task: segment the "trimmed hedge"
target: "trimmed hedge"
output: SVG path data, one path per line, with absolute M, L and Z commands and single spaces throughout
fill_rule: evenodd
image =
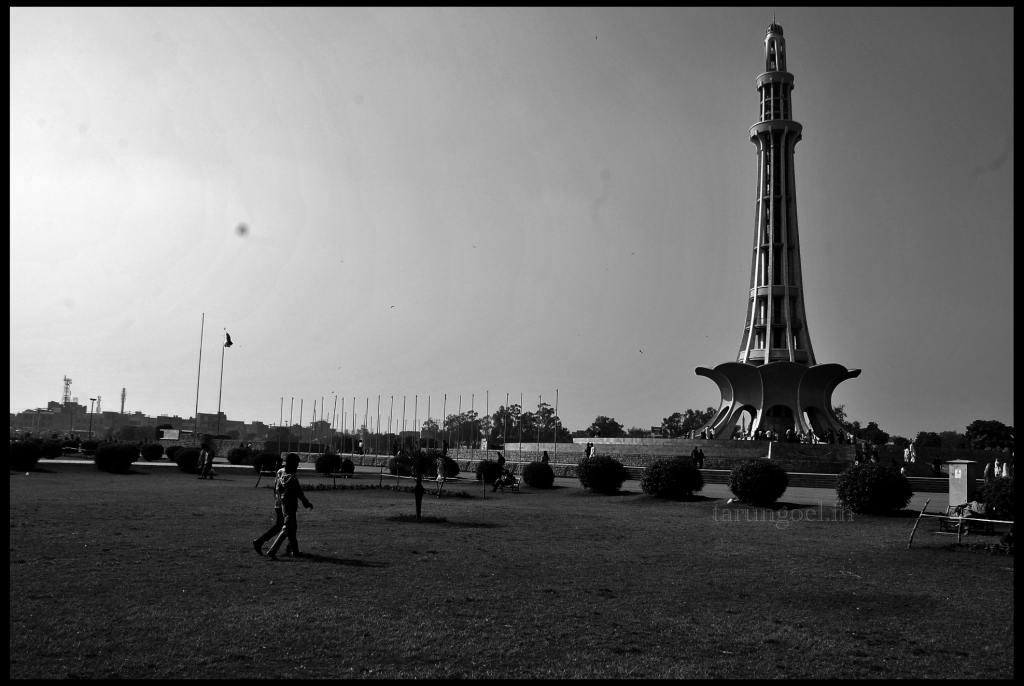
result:
M 698 468 L 691 463 L 688 458 L 674 457 L 655 461 L 645 469 L 641 481 L 641 487 L 644 493 L 660 498 L 676 500 L 684 499 L 692 496 L 694 492 L 702 490 L 704 483 L 703 477 Z
M 164 450 L 163 446 L 157 443 L 153 443 L 144 446 L 141 450 L 142 458 L 148 461 L 153 461 L 160 460 L 164 454 Z
M 199 448 L 184 447 L 179 451 L 175 453 L 174 460 L 180 470 L 188 474 L 199 474 L 198 461 L 200 453 Z
M 332 453 L 323 453 L 317 457 L 314 467 L 316 472 L 322 474 L 328 474 L 340 472 L 342 461 L 340 454 Z
M 343 458 L 340 465 L 338 472 L 344 474 L 353 474 L 355 465 L 351 459 L 347 458 Z
M 588 458 L 581 459 L 577 466 L 578 479 L 583 486 L 594 492 L 606 494 L 613 494 L 619 491 L 622 484 L 628 477 L 628 472 L 621 462 L 609 456 L 596 455 Z
M 165 453 L 169 459 L 173 461 L 176 460 L 176 455 L 185 447 L 181 445 L 173 445 L 165 448 Z
M 9 463 L 10 469 L 17 471 L 30 471 L 34 469 L 40 458 L 41 452 L 40 445 L 35 441 L 30 439 L 11 443 L 9 449 Z
M 246 465 L 251 464 L 252 455 L 252 451 L 245 447 L 236 447 L 228 450 L 227 459 L 230 465 Z
M 788 473 L 778 464 L 766 459 L 754 459 L 735 468 L 730 474 L 728 482 L 729 489 L 741 501 L 752 505 L 765 506 L 773 504 L 785 491 L 788 486 Z
M 130 444 L 121 444 L 111 443 L 109 444 L 101 444 L 96 450 L 94 461 L 98 469 L 113 473 L 128 473 L 132 464 L 140 457 L 140 451 L 137 446 Z
M 1014 477 L 1005 478 L 994 478 L 988 483 L 983 486 L 978 499 L 988 505 L 988 515 L 994 519 L 1006 519 L 1015 521 L 1014 482 Z
M 475 476 L 478 481 L 482 479 L 485 484 L 493 484 L 501 474 L 502 469 L 497 460 L 485 459 L 478 462 L 475 469 Z
M 538 461 L 529 463 L 523 468 L 522 479 L 527 485 L 535 488 L 548 489 L 553 487 L 554 473 L 550 465 L 545 462 Z
M 863 463 L 851 467 L 837 476 L 836 491 L 840 504 L 855 513 L 876 514 L 891 514 L 904 508 L 912 497 L 913 491 L 907 478 L 895 469 L 874 463 Z
M 268 452 L 263 452 L 255 456 L 252 461 L 253 467 L 256 473 L 263 471 L 275 471 L 283 466 L 283 461 L 281 457 L 278 453 Z
M 40 458 L 45 459 L 50 458 L 50 459 L 62 457 L 63 453 L 63 443 L 57 440 L 47 439 L 42 441 L 40 448 Z

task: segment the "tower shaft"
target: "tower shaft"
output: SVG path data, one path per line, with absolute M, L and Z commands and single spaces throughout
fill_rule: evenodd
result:
M 765 36 L 765 71 L 757 76 L 755 83 L 760 96 L 759 121 L 750 128 L 750 140 L 756 147 L 758 170 L 755 200 L 753 247 L 747 310 L 737 361 L 755 365 L 784 360 L 813 366 L 815 359 L 807 328 L 801 275 L 794 164 L 794 150 L 802 135 L 802 126 L 792 119 L 791 93 L 794 85 L 793 75 L 786 70 L 785 43 L 781 27 L 773 23 Z

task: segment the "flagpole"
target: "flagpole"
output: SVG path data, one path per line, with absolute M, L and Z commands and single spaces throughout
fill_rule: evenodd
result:
M 195 414 L 194 422 L 193 439 L 198 441 L 198 416 L 199 394 L 199 383 L 201 372 L 201 363 L 202 349 L 203 335 L 205 320 L 205 313 L 202 313 L 201 326 L 201 338 L 199 356 L 199 363 L 197 373 L 197 382 Z

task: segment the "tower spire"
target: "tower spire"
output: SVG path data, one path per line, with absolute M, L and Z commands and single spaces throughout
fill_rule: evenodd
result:
M 713 369 L 698 367 L 695 373 L 708 377 L 720 387 L 723 404 L 708 425 L 714 436 L 730 438 L 732 430 L 749 414 L 751 430 L 767 428 L 781 432 L 787 430 L 841 433 L 831 405 L 831 393 L 840 381 L 858 376 L 861 370 L 849 370 L 837 364 L 817 365 L 809 335 L 804 304 L 795 191 L 794 150 L 802 135 L 802 125 L 792 119 L 791 93 L 794 87 L 794 76 L 787 71 L 785 38 L 774 17 L 765 34 L 765 70 L 754 79 L 760 102 L 759 120 L 749 130 L 750 140 L 755 145 L 758 163 L 752 259 L 745 320 L 736 362 L 720 364 Z

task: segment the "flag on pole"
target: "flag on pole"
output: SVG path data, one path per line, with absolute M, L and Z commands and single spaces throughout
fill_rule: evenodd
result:
M 226 347 L 230 347 L 234 344 L 233 343 L 230 336 L 226 331 L 225 333 L 226 339 L 224 345 L 225 349 Z

